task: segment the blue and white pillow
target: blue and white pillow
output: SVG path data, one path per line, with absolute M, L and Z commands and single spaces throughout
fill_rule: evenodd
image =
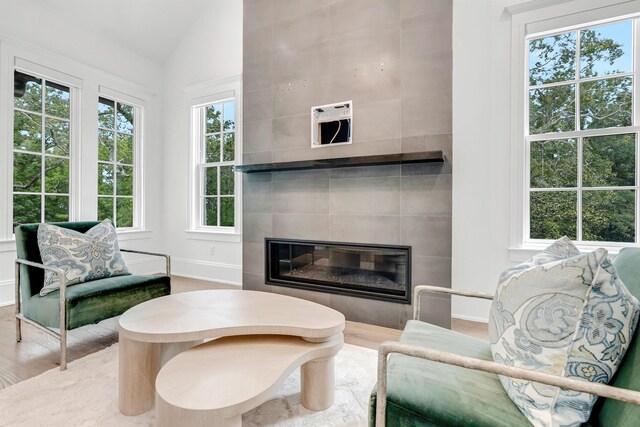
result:
M 607 384 L 616 371 L 628 347 L 638 320 L 640 305 L 618 277 L 605 249 L 599 249 L 582 255 L 569 239 L 564 237 L 526 262 L 502 273 L 491 309 L 489 327 L 492 354 L 496 362 L 511 366 Z M 509 396 L 534 426 L 578 426 L 588 420 L 597 396 L 585 393 L 580 393 L 528 381 L 499 376 Z
M 83 234 L 76 231 L 45 223 L 39 225 L 37 234 L 38 244 L 43 264 L 47 266 L 60 268 L 64 270 L 68 286 L 84 282 L 120 275 L 129 274 L 128 270 L 118 245 L 116 230 L 111 220 L 106 219 Z M 45 271 L 45 284 L 40 293 L 41 297 L 60 288 L 59 276 L 50 271 Z

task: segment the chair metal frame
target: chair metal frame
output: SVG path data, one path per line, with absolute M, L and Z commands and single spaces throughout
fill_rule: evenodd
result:
M 66 326 L 67 322 L 66 295 L 67 281 L 64 270 L 54 267 L 47 266 L 43 264 L 17 258 L 15 261 L 15 307 L 16 329 L 16 342 L 22 341 L 22 322 L 29 324 L 59 340 L 60 344 L 60 370 L 63 371 L 67 369 L 67 331 Z M 20 283 L 21 278 L 20 269 L 21 265 L 39 268 L 45 270 L 51 271 L 57 275 L 60 282 L 59 297 L 59 333 L 52 329 L 24 316 L 22 312 L 22 307 Z M 135 250 L 120 249 L 121 252 L 131 253 L 162 257 L 165 257 L 165 263 L 166 275 L 170 277 L 171 271 L 171 263 L 170 256 L 165 254 Z
M 386 341 L 380 345 L 378 355 L 377 391 L 376 404 L 376 427 L 382 427 L 386 426 L 387 378 L 388 356 L 394 353 L 420 358 L 440 363 L 507 376 L 513 378 L 522 379 L 581 392 L 593 394 L 606 398 L 618 400 L 640 406 L 640 392 L 602 384 L 548 374 L 527 369 L 506 366 L 495 362 L 482 360 L 437 350 L 390 341 Z M 487 294 L 455 290 L 434 286 L 421 285 L 414 288 L 414 320 L 419 320 L 420 308 L 420 296 L 423 292 L 427 292 L 492 300 L 494 296 Z

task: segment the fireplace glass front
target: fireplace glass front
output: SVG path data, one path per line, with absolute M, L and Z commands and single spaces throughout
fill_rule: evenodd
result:
M 406 246 L 375 245 L 334 242 L 324 242 L 265 238 L 265 249 L 266 283 L 273 285 L 290 287 L 377 299 L 402 303 L 410 303 L 410 247 Z

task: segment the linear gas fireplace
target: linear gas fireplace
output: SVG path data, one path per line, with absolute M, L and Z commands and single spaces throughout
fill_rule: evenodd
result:
M 274 285 L 369 298 L 408 304 L 411 296 L 410 270 L 411 260 L 410 246 L 379 245 L 265 238 L 265 261 L 266 283 Z

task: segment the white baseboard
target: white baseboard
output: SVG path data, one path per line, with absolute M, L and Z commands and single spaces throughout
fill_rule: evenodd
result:
M 476 322 L 483 323 L 488 323 L 488 318 L 478 317 L 474 316 L 470 316 L 458 314 L 452 314 L 451 316 L 452 318 L 457 319 Z
M 149 256 L 145 256 L 140 258 L 125 260 L 128 267 L 130 271 L 134 274 L 148 275 L 162 273 L 166 271 L 165 263 L 165 259 L 163 258 Z
M 14 304 L 15 296 L 14 280 L 7 280 L 3 281 L 0 281 L 0 307 Z
M 232 285 L 241 286 L 242 282 L 242 265 L 227 264 L 214 262 L 189 259 L 176 258 L 172 258 L 172 275 L 200 280 L 215 282 Z

